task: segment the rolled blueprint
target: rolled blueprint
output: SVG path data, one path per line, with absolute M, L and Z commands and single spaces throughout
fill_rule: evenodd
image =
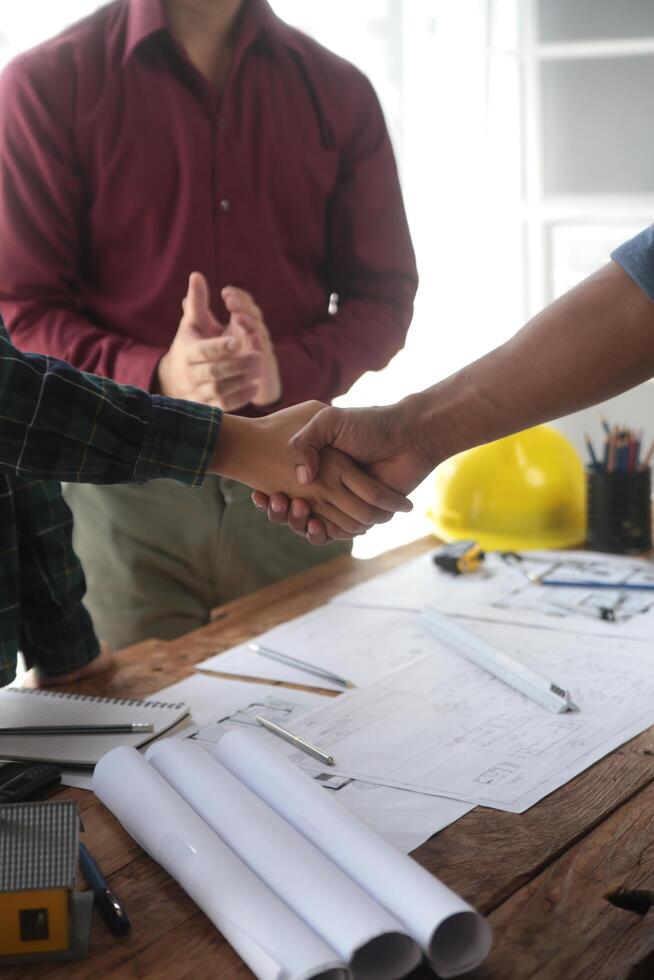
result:
M 438 975 L 445 978 L 456 976 L 477 967 L 488 954 L 491 944 L 491 930 L 485 919 L 462 899 L 410 858 L 397 850 L 355 815 L 343 807 L 333 796 L 257 735 L 236 729 L 227 733 L 213 749 L 220 762 L 275 810 L 399 920 L 420 946 Z
M 355 980 L 394 980 L 412 971 L 422 959 L 418 946 L 396 919 L 287 821 L 202 748 L 187 741 L 166 738 L 152 745 L 147 754 L 147 760 L 232 850 L 347 963 Z
M 133 747 L 119 747 L 105 754 L 96 767 L 93 779 L 94 791 L 143 849 L 171 875 L 197 904 L 260 980 L 347 980 L 348 973 L 339 957 L 243 863 L 214 833 L 195 812 Z

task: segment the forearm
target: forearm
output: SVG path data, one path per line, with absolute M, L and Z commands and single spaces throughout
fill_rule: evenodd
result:
M 654 304 L 617 264 L 612 262 L 537 315 L 508 342 L 430 389 L 408 398 L 397 407 L 399 416 L 413 419 L 417 437 L 435 463 L 462 450 L 581 409 L 634 386 L 654 375 Z
M 229 478 L 248 486 L 256 485 L 257 453 L 259 447 L 256 438 L 257 428 L 262 420 L 245 418 L 225 413 L 222 418 L 219 437 L 215 444 L 208 467 L 208 473 Z
M 4 419 L 0 439 L 0 470 L 16 476 L 95 483 L 140 483 L 159 477 L 168 477 L 190 485 L 199 485 L 202 481 L 218 435 L 221 414 L 218 410 L 192 403 L 150 395 L 134 387 L 122 386 L 110 380 L 86 374 L 64 362 L 34 354 L 24 354 L 14 348 L 0 328 L 0 413 Z

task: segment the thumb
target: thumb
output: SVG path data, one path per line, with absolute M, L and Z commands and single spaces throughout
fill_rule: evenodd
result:
M 321 410 L 290 439 L 289 443 L 296 469 L 296 474 L 298 481 L 301 485 L 307 485 L 313 482 L 318 476 L 320 465 L 320 452 L 324 447 L 333 443 L 339 434 L 341 410 L 330 407 L 326 407 Z
M 186 326 L 193 328 L 200 333 L 206 336 L 215 336 L 217 332 L 221 330 L 221 326 L 213 315 L 209 307 L 209 289 L 205 276 L 198 271 L 190 273 L 187 294 L 183 303 L 184 319 Z
M 189 280 L 185 305 L 185 312 L 191 316 L 207 314 L 209 306 L 209 295 L 208 286 L 205 277 L 199 272 L 191 272 Z

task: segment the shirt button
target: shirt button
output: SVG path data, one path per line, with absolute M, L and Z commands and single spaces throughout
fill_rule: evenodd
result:
M 230 208 L 230 201 L 225 198 L 221 200 L 220 201 L 219 205 L 222 211 L 226 213 L 229 212 Z
M 227 127 L 227 121 L 225 117 L 226 116 L 219 116 L 217 120 L 217 125 L 219 130 L 225 130 Z

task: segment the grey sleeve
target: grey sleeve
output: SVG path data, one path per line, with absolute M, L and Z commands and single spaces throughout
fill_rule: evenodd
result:
M 620 245 L 611 253 L 611 257 L 653 301 L 654 299 L 654 224 L 650 226 L 628 241 Z

